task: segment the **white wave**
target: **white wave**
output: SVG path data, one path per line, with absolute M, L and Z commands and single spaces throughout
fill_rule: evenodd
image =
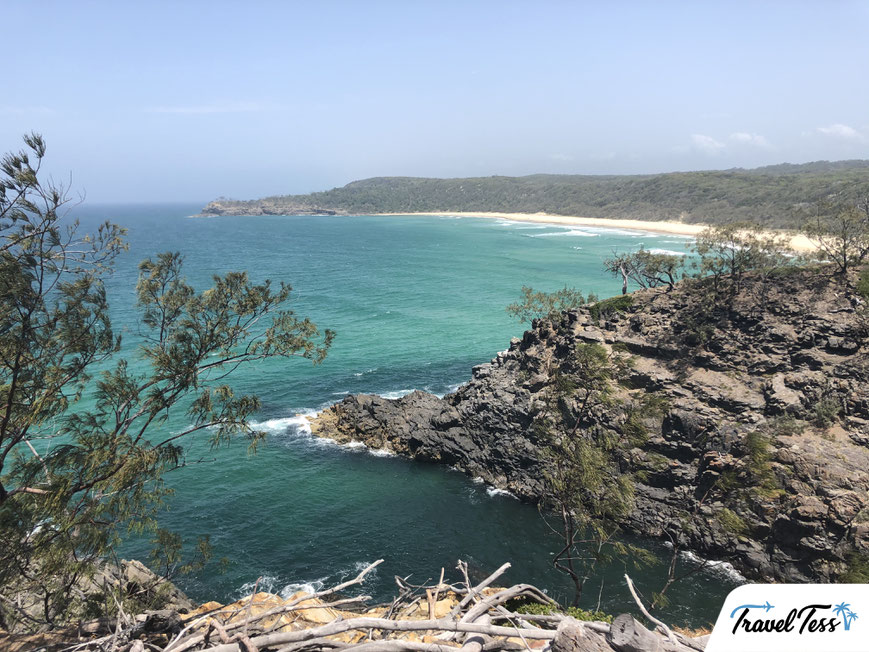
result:
M 296 414 L 295 416 L 270 419 L 262 422 L 250 422 L 251 427 L 256 430 L 261 430 L 271 434 L 284 434 L 289 430 L 294 428 L 297 433 L 310 435 L 311 431 L 309 419 L 314 417 L 319 414 L 319 410 L 315 411 L 312 410 Z
M 330 395 L 335 396 L 345 396 L 350 394 L 350 392 L 348 391 L 342 391 L 338 392 L 334 392 Z
M 368 446 L 363 442 L 355 440 L 345 443 L 340 443 L 332 439 L 326 438 L 312 438 L 311 443 L 317 447 L 328 448 L 336 448 L 354 452 L 364 453 L 377 457 L 395 457 L 398 455 L 392 451 L 385 448 L 375 449 Z
M 659 233 L 652 231 L 647 231 L 640 229 L 624 229 L 616 227 L 604 227 L 591 226 L 583 228 L 588 232 L 597 234 L 616 235 L 624 235 L 634 237 L 643 237 L 656 238 L 661 237 Z
M 365 447 L 365 452 L 375 457 L 395 457 L 398 455 L 392 451 L 385 448 L 378 449 L 374 449 Z
M 706 570 L 720 575 L 734 581 L 743 582 L 747 581 L 745 577 L 730 563 L 726 561 L 706 560 L 705 562 L 707 565 Z M 703 558 L 690 551 L 681 551 L 680 555 L 692 564 L 698 564 L 704 562 Z
M 286 600 L 300 591 L 308 594 L 312 594 L 322 590 L 325 586 L 325 580 L 329 578 L 322 578 L 311 582 L 293 583 L 289 583 L 280 589 L 279 595 L 282 599 Z
M 401 389 L 403 390 L 398 390 L 384 393 L 380 394 L 381 397 L 386 399 L 393 400 L 400 398 L 409 394 L 417 390 L 413 389 Z
M 584 247 L 574 246 L 573 245 L 572 249 L 577 250 L 582 250 L 583 248 Z
M 378 369 L 379 368 L 375 367 L 373 368 L 369 368 L 362 372 L 359 372 L 352 374 L 356 377 L 360 377 L 366 374 L 369 374 L 374 372 L 378 370 Z M 389 314 L 390 310 L 386 313 Z
M 601 234 L 578 229 L 572 229 L 560 232 L 545 233 L 534 235 L 528 235 L 527 237 L 533 238 L 552 237 L 597 237 Z
M 439 398 L 443 398 L 445 395 L 454 393 L 469 382 L 469 381 L 453 384 L 448 386 L 446 392 L 441 394 L 434 394 Z
M 352 569 L 355 577 L 357 575 L 367 568 L 371 564 L 368 562 L 360 561 L 354 563 Z M 372 576 L 377 574 L 377 570 L 376 566 L 365 578 L 371 578 Z
M 553 225 L 549 224 L 529 225 L 526 221 L 518 220 L 499 219 L 493 223 L 499 226 L 509 226 L 513 227 L 517 230 L 535 230 L 553 228 Z
M 505 496 L 510 498 L 517 499 L 516 495 L 508 491 L 503 489 L 492 487 L 487 487 L 486 492 L 490 497 L 501 496 Z
M 280 582 L 278 577 L 266 574 L 262 576 L 257 580 L 244 583 L 237 589 L 236 594 L 238 599 L 250 596 L 254 591 L 261 592 L 273 593 Z
M 237 589 L 236 594 L 237 598 L 240 599 L 250 596 L 254 591 L 259 592 L 264 592 L 278 595 L 283 599 L 287 599 L 296 593 L 301 591 L 311 594 L 323 589 L 329 576 L 307 582 L 296 582 L 284 583 L 284 580 L 276 576 L 265 574 L 257 580 L 246 582 Z
M 482 477 L 476 476 L 472 478 L 472 482 L 475 484 L 482 484 L 484 483 L 484 479 Z
M 377 457 L 396 457 L 397 455 L 392 451 L 385 448 L 376 449 L 368 447 L 364 442 L 354 440 L 345 444 L 337 444 L 337 442 L 332 442 L 341 447 L 350 450 L 357 450 L 371 455 Z
M 667 255 L 682 256 L 686 255 L 686 252 L 657 248 L 652 248 L 647 251 L 653 254 L 660 254 Z

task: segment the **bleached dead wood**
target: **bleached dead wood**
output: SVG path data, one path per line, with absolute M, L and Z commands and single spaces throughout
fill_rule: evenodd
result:
M 624 576 L 631 594 L 642 613 L 648 620 L 656 625 L 668 638 L 671 643 L 678 643 L 676 638 L 668 626 L 661 621 L 650 614 L 643 604 L 636 591 L 632 581 L 626 573 Z
M 362 570 L 355 578 L 316 593 L 301 595 L 268 609 L 266 604 L 254 609 L 255 594 L 235 606 L 216 609 L 191 619 L 168 643 L 156 644 L 159 639 L 144 637 L 146 650 L 166 652 L 380 652 L 581 652 L 653 652 L 693 652 L 703 649 L 706 640 L 690 639 L 674 632 L 648 614 L 628 577 L 628 585 L 642 612 L 668 634 L 667 638 L 651 631 L 628 615 L 620 615 L 612 625 L 601 622 L 581 622 L 561 614 L 524 614 L 511 611 L 505 605 L 517 597 L 557 607 L 544 592 L 527 583 L 499 589 L 490 588 L 509 567 L 507 563 L 477 584 L 471 584 L 466 564 L 458 563 L 462 580 L 453 584 L 445 583 L 442 571 L 436 585 L 412 585 L 406 579 L 396 578 L 400 593 L 386 611 L 374 615 L 342 613 L 329 622 L 304 620 L 306 609 L 327 609 L 371 599 L 367 596 L 348 597 L 335 594 L 361 583 L 380 560 Z M 77 646 L 80 650 L 127 651 L 142 629 L 122 628 L 117 618 L 115 634 Z M 445 617 L 433 618 L 441 596 L 449 594 L 458 602 Z M 321 598 L 335 597 L 328 603 Z M 418 617 L 428 612 L 428 618 Z

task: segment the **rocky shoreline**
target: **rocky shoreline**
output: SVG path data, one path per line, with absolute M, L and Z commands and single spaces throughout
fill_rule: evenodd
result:
M 201 211 L 200 217 L 230 216 L 293 215 L 347 215 L 347 211 L 328 209 L 309 204 L 265 199 L 245 201 L 225 200 L 218 199 L 208 203 Z
M 626 531 L 676 542 L 706 557 L 728 560 L 748 577 L 781 581 L 831 581 L 841 577 L 869 553 L 869 365 L 866 348 L 866 301 L 822 270 L 800 269 L 776 280 L 752 279 L 724 315 L 716 315 L 714 325 L 698 319 L 702 287 L 682 283 L 672 291 L 645 290 L 634 293 L 627 309 L 606 314 L 594 306 L 564 313 L 558 321 L 541 320 L 490 362 L 473 368 L 471 381 L 443 398 L 418 391 L 394 401 L 371 395 L 351 395 L 322 413 L 312 424 L 312 434 L 342 442 L 356 441 L 419 460 L 448 464 L 529 501 L 535 501 L 544 493 L 541 445 L 530 425 L 548 380 L 550 362 L 564 358 L 577 343 L 592 342 L 629 352 L 632 363 L 617 390 L 625 401 L 652 394 L 666 406 L 663 416 L 644 419 L 651 433 L 646 444 L 631 451 L 624 467 L 641 473 L 634 511 L 622 524 Z M 621 416 L 613 409 L 596 412 L 595 419 L 605 428 L 619 429 Z M 751 487 L 758 458 L 769 476 L 763 487 Z M 741 490 L 727 490 L 724 477 Z M 757 440 L 767 448 L 758 452 Z

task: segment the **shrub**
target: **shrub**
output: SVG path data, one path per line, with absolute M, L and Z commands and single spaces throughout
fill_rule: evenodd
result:
M 726 531 L 736 535 L 745 535 L 748 531 L 748 527 L 745 521 L 739 516 L 731 510 L 727 508 L 722 508 L 718 515 L 718 520 L 721 525 Z
M 582 609 L 578 607 L 570 607 L 563 609 L 554 605 L 546 605 L 534 602 L 518 602 L 518 604 L 512 605 L 508 604 L 508 608 L 512 608 L 517 613 L 540 615 L 557 614 L 559 613 L 567 615 L 581 621 L 596 621 L 610 623 L 613 621 L 613 616 L 597 609 L 596 611 Z
M 589 313 L 595 323 L 599 324 L 601 319 L 605 320 L 617 313 L 623 313 L 629 310 L 633 304 L 633 298 L 629 295 L 621 295 L 593 303 L 589 308 Z

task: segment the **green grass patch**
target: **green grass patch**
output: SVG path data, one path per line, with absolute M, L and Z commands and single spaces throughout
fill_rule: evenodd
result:
M 718 521 L 727 532 L 737 535 L 743 535 L 747 533 L 748 527 L 744 520 L 730 509 L 726 508 L 722 508 L 718 516 Z

